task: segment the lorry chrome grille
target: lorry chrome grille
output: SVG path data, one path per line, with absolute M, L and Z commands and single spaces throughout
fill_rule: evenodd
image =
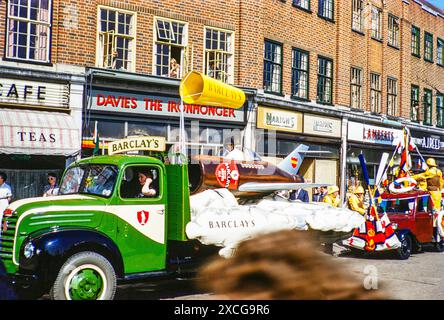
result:
M 4 216 L 0 228 L 0 258 L 3 260 L 12 260 L 13 256 L 13 251 L 14 239 L 18 217 L 16 214 L 12 216 Z M 6 232 L 4 228 L 6 224 L 7 226 Z

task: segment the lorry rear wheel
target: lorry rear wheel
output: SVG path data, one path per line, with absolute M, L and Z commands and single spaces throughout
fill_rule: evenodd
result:
M 87 251 L 75 254 L 66 261 L 61 268 L 50 292 L 51 299 L 56 300 L 112 300 L 116 291 L 117 283 L 115 271 L 109 261 L 102 256 L 94 252 Z

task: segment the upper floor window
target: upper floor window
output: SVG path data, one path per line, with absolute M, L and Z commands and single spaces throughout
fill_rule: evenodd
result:
M 441 94 L 437 94 L 436 101 L 437 119 L 437 126 L 440 127 L 444 127 L 444 94 L 440 93 Z
M 433 62 L 433 35 L 429 33 L 425 32 L 424 43 L 424 58 L 426 61 Z
M 373 112 L 377 113 L 381 113 L 381 79 L 380 75 L 375 73 L 371 73 L 370 76 L 370 91 L 370 111 Z
M 372 31 L 371 35 L 373 39 L 381 40 L 382 38 L 382 13 L 381 9 L 377 8 L 378 7 L 373 7 L 372 10 Z
M 136 40 L 135 31 L 135 15 L 131 12 L 125 11 L 118 9 L 99 7 L 99 26 L 97 63 L 99 67 L 107 68 L 130 71 L 135 71 L 135 44 Z
M 419 58 L 420 54 L 420 29 L 414 26 L 412 28 L 412 40 L 411 38 L 412 55 L 418 56 Z
M 399 48 L 399 18 L 395 17 L 396 16 L 389 15 L 388 20 L 388 44 L 395 47 Z
M 351 70 L 350 91 L 351 108 L 360 109 L 362 109 L 362 71 L 361 69 L 352 67 Z
M 233 33 L 234 32 L 210 28 L 205 28 L 205 74 L 216 79 L 223 81 L 223 82 L 232 84 L 234 81 L 233 77 L 234 73 L 234 65 L 233 61 L 234 57 L 234 37 Z
M 411 108 L 410 117 L 411 121 L 415 122 L 419 122 L 420 114 L 420 108 L 419 102 L 420 90 L 418 86 L 414 85 L 412 85 L 411 90 Z
M 309 56 L 308 52 L 298 49 L 293 49 L 292 54 L 292 96 L 304 99 L 308 99 L 309 72 Z
M 317 100 L 319 103 L 332 104 L 333 75 L 333 62 L 331 59 L 320 57 L 318 57 L 318 72 L 317 95 Z
M 423 124 L 426 125 L 431 125 L 432 123 L 432 90 L 428 89 L 424 89 L 423 109 Z
M 187 61 L 187 55 L 186 51 L 187 41 L 187 24 L 163 18 L 155 18 L 155 30 L 154 37 L 155 41 L 154 48 L 154 75 L 176 78 L 181 78 L 186 71 Z
M 310 0 L 293 0 L 293 4 L 298 7 L 308 10 L 310 10 Z
M 51 10 L 52 0 L 12 0 L 7 2 L 8 6 L 7 13 L 6 58 L 20 59 L 48 63 L 50 60 L 50 44 L 51 22 Z
M 437 64 L 444 66 L 444 40 L 443 40 L 439 38 L 437 40 Z
M 363 32 L 363 1 L 361 0 L 352 0 L 352 29 L 356 31 Z
M 387 114 L 392 116 L 396 116 L 398 111 L 398 98 L 397 100 L 398 93 L 397 80 L 392 78 L 388 78 L 387 81 Z
M 282 44 L 265 40 L 264 61 L 264 69 L 263 80 L 264 90 L 269 92 L 281 94 L 282 90 Z
M 319 0 L 318 7 L 318 15 L 322 17 L 326 18 L 330 20 L 333 20 L 334 8 L 334 1 L 332 0 Z

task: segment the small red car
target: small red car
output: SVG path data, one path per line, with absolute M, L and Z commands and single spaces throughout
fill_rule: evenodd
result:
M 378 211 L 387 213 L 390 220 L 401 243 L 401 247 L 396 249 L 399 259 L 408 259 L 412 251 L 419 251 L 424 244 L 432 244 L 438 252 L 444 251 L 444 242 L 439 235 L 437 227 L 433 227 L 433 204 L 429 193 L 421 190 L 415 190 L 407 193 L 395 194 L 386 192 L 381 195 L 382 201 L 378 207 Z

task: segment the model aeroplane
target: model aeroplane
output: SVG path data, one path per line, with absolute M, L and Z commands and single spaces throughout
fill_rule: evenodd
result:
M 304 158 L 301 154 L 308 153 L 308 146 L 301 144 L 289 155 L 282 161 L 277 166 L 261 159 L 256 153 L 247 150 L 242 158 L 247 160 L 238 160 L 228 157 L 223 157 L 202 155 L 192 156 L 189 168 L 190 190 L 192 195 L 210 189 L 228 188 L 237 198 L 248 197 L 263 196 L 279 190 L 292 190 L 300 188 L 320 187 L 326 184 L 303 183 L 297 174 Z

